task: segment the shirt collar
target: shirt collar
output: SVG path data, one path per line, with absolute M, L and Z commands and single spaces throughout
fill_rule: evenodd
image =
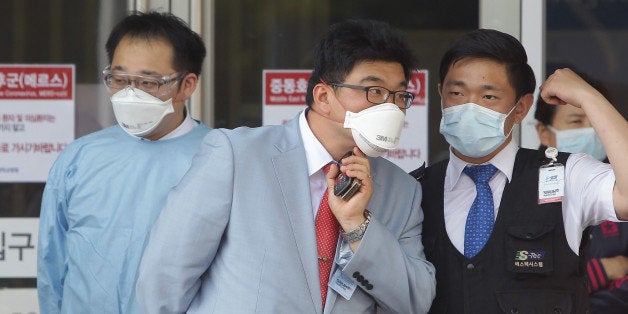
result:
M 324 166 L 333 160 L 332 156 L 327 151 L 315 136 L 310 128 L 306 118 L 306 116 L 308 109 L 302 111 L 299 117 L 299 126 L 305 151 L 308 168 L 308 175 L 310 176 L 321 169 Z
M 507 177 L 508 182 L 511 182 L 514 164 L 514 160 L 519 147 L 511 140 L 503 149 L 490 160 L 484 164 L 490 163 L 494 166 Z M 452 190 L 459 180 L 464 169 L 468 165 L 474 165 L 464 161 L 456 156 L 450 148 L 450 160 L 447 167 L 447 174 L 448 180 L 445 186 L 448 190 Z
M 192 119 L 190 115 L 188 113 L 187 109 L 184 109 L 184 115 L 185 115 L 184 119 L 180 125 L 172 131 L 164 136 L 157 141 L 164 140 L 173 138 L 181 136 L 185 134 L 186 134 L 192 130 L 200 123 L 193 119 Z
M 184 115 L 185 115 L 184 119 L 180 125 L 169 133 L 162 137 L 154 141 L 160 141 L 175 138 L 186 134 L 195 128 L 199 123 L 199 122 L 191 118 L 191 117 L 188 113 L 187 108 L 184 108 Z M 151 141 L 151 140 L 141 137 L 129 134 L 130 135 L 144 141 Z

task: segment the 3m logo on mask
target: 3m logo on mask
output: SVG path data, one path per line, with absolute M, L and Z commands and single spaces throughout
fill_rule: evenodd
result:
M 377 135 L 376 138 L 379 141 L 391 143 L 395 145 L 398 143 L 399 139 L 399 137 L 391 137 L 383 135 Z
M 373 106 L 356 113 L 348 111 L 347 110 L 343 127 L 352 129 L 352 134 L 358 148 L 366 155 L 372 157 L 376 157 L 383 156 L 387 151 L 397 147 L 404 124 L 405 114 L 395 104 L 389 103 L 385 103 L 379 105 Z
M 364 153 L 365 151 L 370 152 L 366 155 L 373 157 L 377 157 L 379 153 L 380 154 L 382 154 L 378 156 L 385 154 L 388 150 L 372 143 L 364 136 L 363 135 L 358 133 L 357 136 L 353 131 L 353 135 L 356 140 L 358 146 Z

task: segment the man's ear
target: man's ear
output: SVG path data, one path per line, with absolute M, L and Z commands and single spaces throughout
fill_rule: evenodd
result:
M 319 83 L 313 87 L 313 100 L 312 107 L 316 109 L 319 114 L 325 115 L 330 113 L 331 109 L 330 103 L 332 95 L 331 94 L 333 91 L 331 87 L 321 83 Z
M 540 140 L 541 144 L 548 147 L 552 146 L 556 146 L 553 143 L 552 138 L 553 134 L 551 130 L 544 124 L 538 121 L 535 127 Z
M 527 94 L 523 95 L 519 101 L 519 105 L 514 109 L 515 120 L 515 124 L 520 123 L 521 123 L 527 114 L 531 107 L 534 101 L 534 96 L 531 92 Z
M 192 94 L 195 90 L 199 79 L 195 73 L 188 73 L 181 81 L 178 94 L 177 95 L 177 100 L 183 102 L 190 98 Z

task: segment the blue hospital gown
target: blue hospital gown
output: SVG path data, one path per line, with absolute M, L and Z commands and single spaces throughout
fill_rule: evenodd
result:
M 85 136 L 71 143 L 60 155 L 50 171 L 42 202 L 39 235 L 37 284 L 41 313 L 141 313 L 136 299 L 135 286 L 137 271 L 148 234 L 162 207 L 170 189 L 176 185 L 188 169 L 192 159 L 203 137 L 210 129 L 200 123 L 191 131 L 178 137 L 159 141 L 147 141 L 127 135 L 118 125 Z

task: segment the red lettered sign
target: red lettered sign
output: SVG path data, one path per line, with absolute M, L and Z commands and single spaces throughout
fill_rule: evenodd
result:
M 412 105 L 418 105 L 423 106 L 427 104 L 427 88 L 428 70 L 417 70 L 412 72 L 410 80 L 408 83 L 408 87 L 407 91 L 413 93 L 415 97 L 413 101 Z
M 312 70 L 264 70 L 263 73 L 264 96 L 263 97 L 264 105 L 305 105 L 308 80 L 311 75 Z
M 73 99 L 73 66 L 55 65 L 12 66 L 2 65 L 0 68 L 0 99 L 64 99 L 68 100 Z
M 45 182 L 50 168 L 60 152 L 74 139 L 75 111 L 75 69 L 73 64 L 0 64 L 0 182 Z

